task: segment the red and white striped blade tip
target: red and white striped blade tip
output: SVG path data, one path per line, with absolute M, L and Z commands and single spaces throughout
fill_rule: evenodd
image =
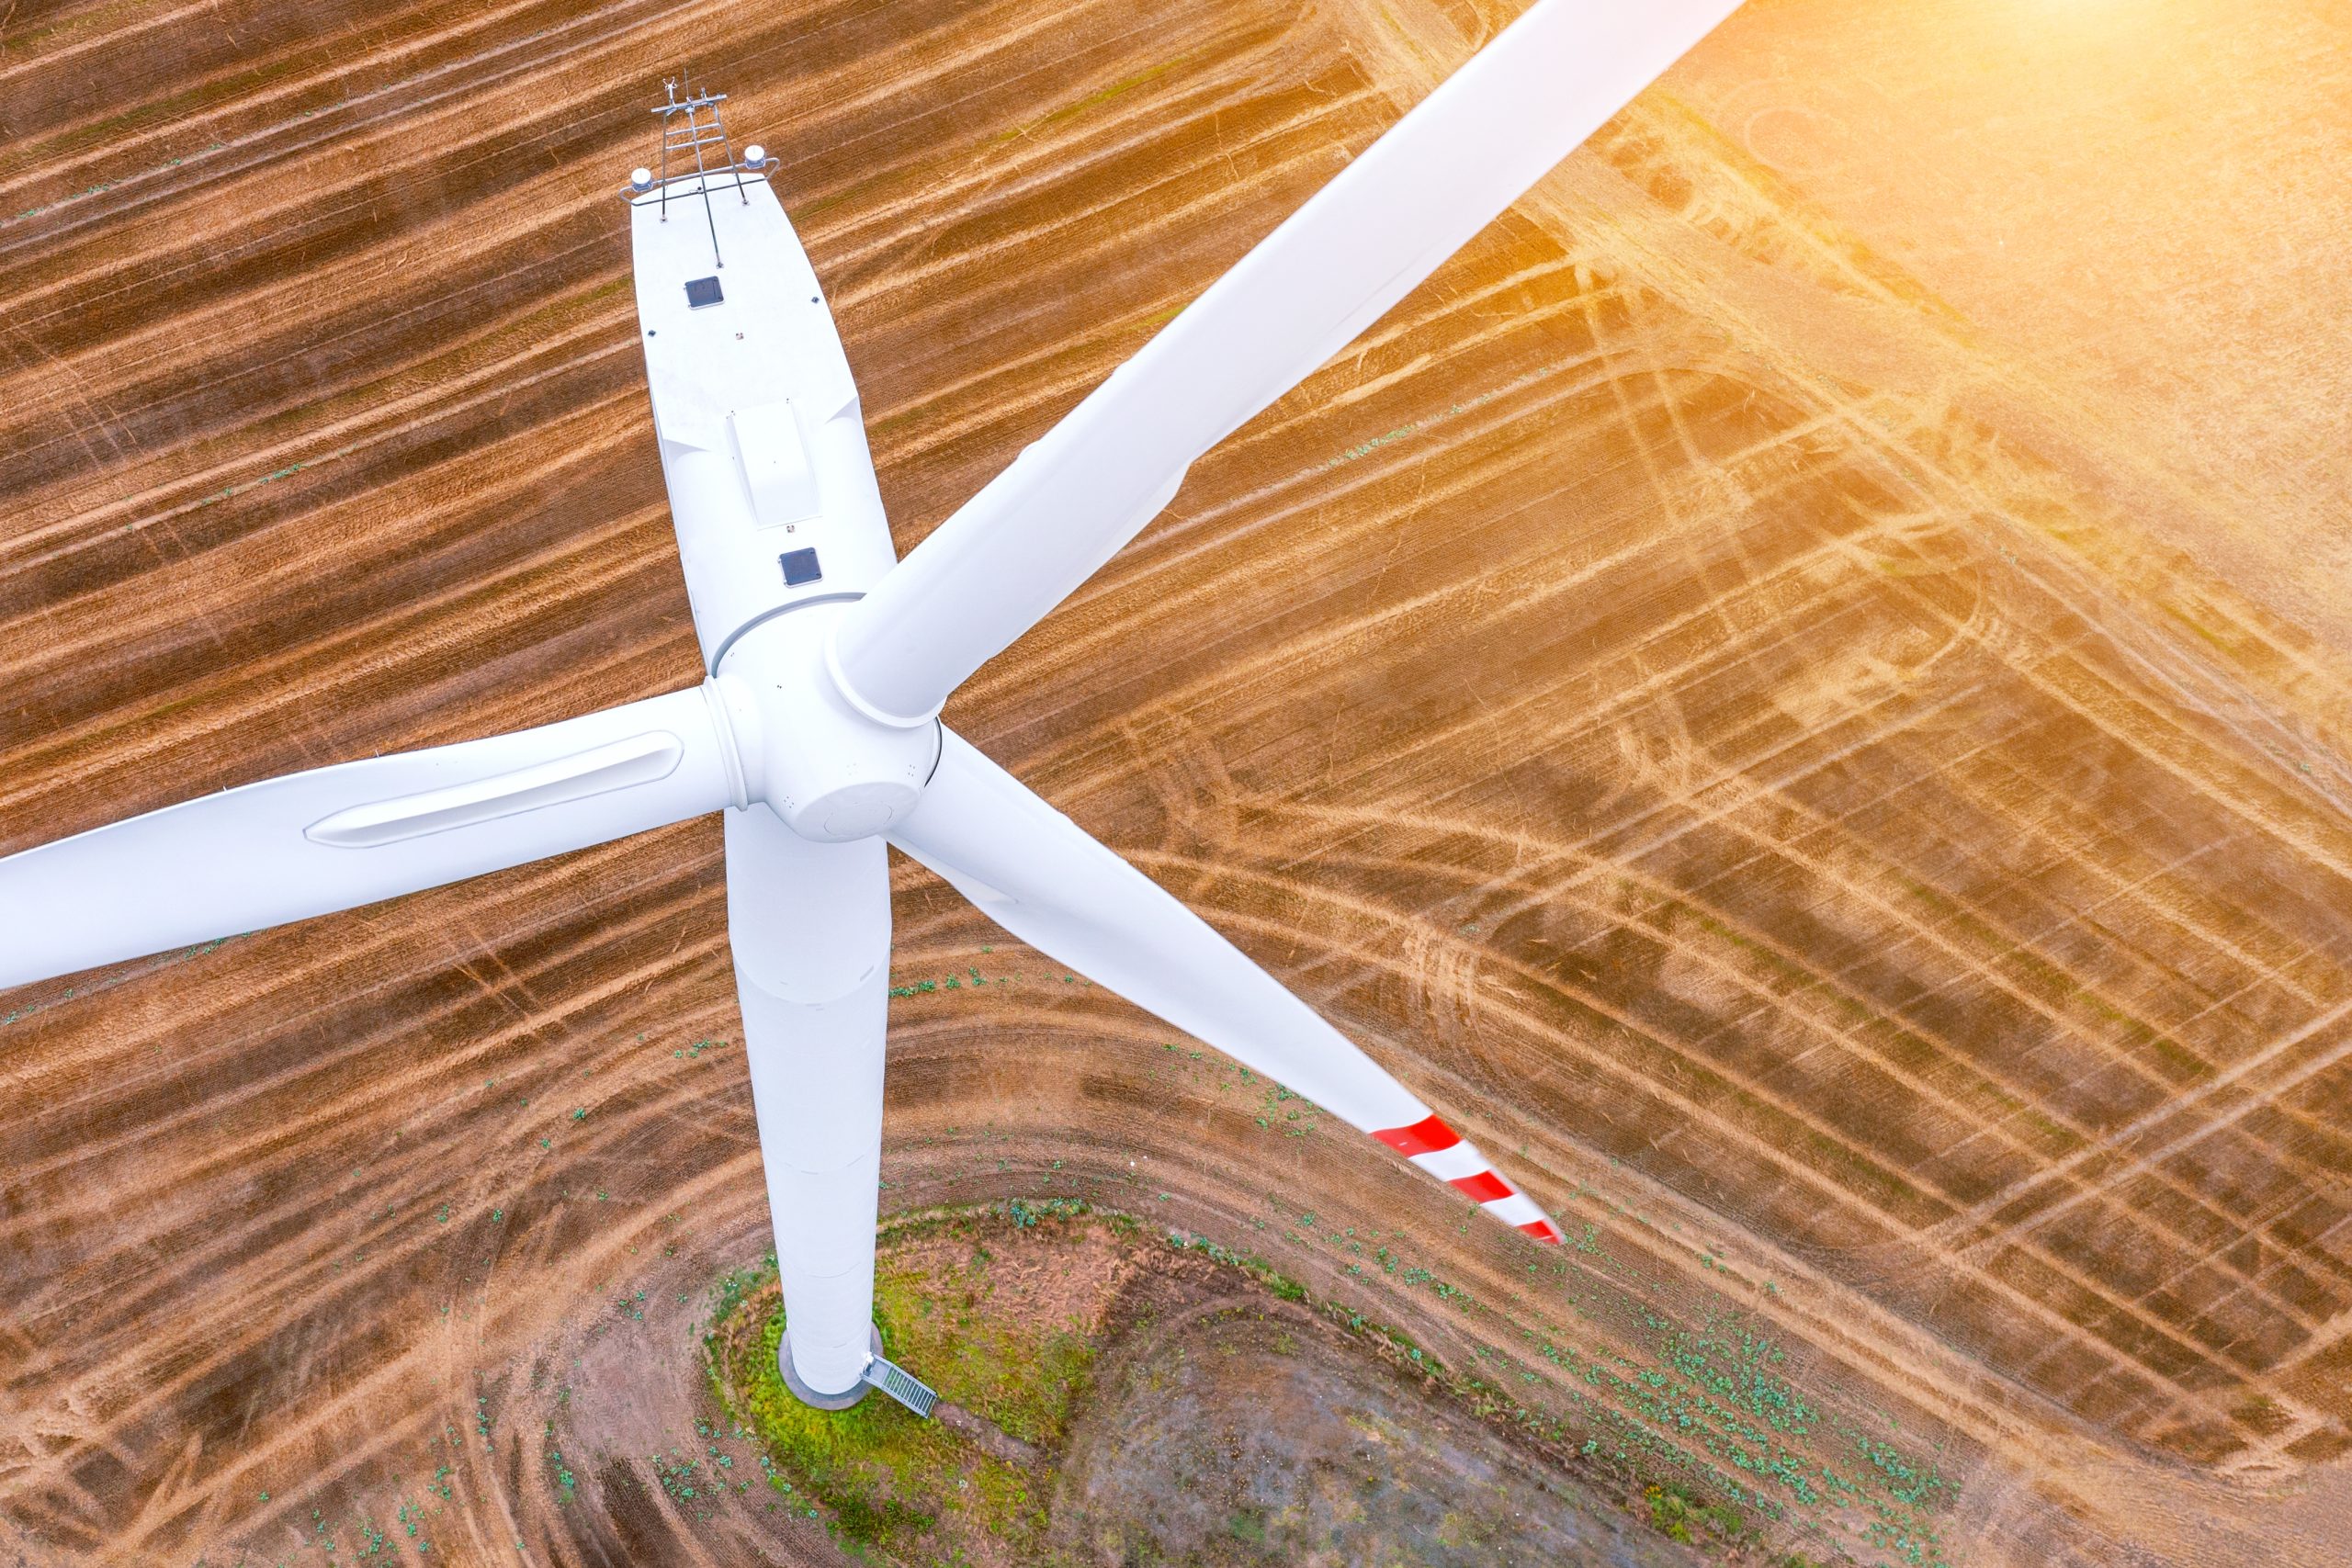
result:
M 1501 1176 L 1480 1152 L 1433 1114 L 1408 1126 L 1373 1131 L 1372 1135 L 1427 1172 L 1470 1196 L 1491 1217 L 1547 1245 L 1561 1245 L 1565 1237 L 1556 1224 L 1536 1204 Z

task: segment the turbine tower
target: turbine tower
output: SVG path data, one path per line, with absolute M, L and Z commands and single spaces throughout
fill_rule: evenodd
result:
M 1315 370 L 1391 307 L 1736 7 L 1736 0 L 1540 0 L 1241 260 L 899 562 L 867 453 L 857 391 L 820 284 L 773 190 L 762 149 L 734 154 L 718 95 L 672 85 L 662 106 L 660 168 L 635 170 L 628 186 L 637 307 L 660 455 L 707 677 L 700 686 L 526 731 L 287 775 L 176 806 L 0 859 L 0 987 L 371 903 L 719 811 L 724 819 L 729 930 L 788 1325 L 780 1370 L 801 1399 L 839 1409 L 877 1385 L 927 1414 L 930 1393 L 883 1359 L 871 1324 L 890 923 L 886 844 L 929 866 L 1017 938 L 1347 1121 L 1541 1244 L 1561 1239 L 1554 1222 L 1406 1088 L 1182 905 L 939 722 L 944 699 L 1090 577 L 1167 505 L 1193 460 Z

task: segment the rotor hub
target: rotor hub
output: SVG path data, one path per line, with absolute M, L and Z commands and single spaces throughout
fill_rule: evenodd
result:
M 832 623 L 846 605 L 822 603 L 777 615 L 737 637 L 723 659 L 718 679 L 727 697 L 747 800 L 763 800 L 796 833 L 816 841 L 842 842 L 888 833 L 912 811 L 938 762 L 942 739 L 936 723 L 912 730 L 883 725 L 861 713 L 843 697 L 826 667 L 822 650 Z

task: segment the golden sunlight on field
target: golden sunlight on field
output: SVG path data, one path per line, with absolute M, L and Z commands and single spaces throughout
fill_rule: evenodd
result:
M 1659 1486 L 1737 1514 L 1715 1560 L 2005 1564 L 2343 1562 L 2352 1534 L 2352 17 L 2331 0 L 1756 0 L 1354 346 L 1196 467 L 1168 515 L 950 706 L 955 726 L 1224 930 L 1523 1178 L 1576 1243 L 1538 1258 L 1386 1157 L 1045 963 L 901 862 L 885 1210 L 1076 1199 L 1263 1262 L 1340 1320 L 1388 1325 L 1536 1463 L 1652 1513 Z M 1517 9 L 1485 0 L 674 4 L 56 4 L 0 17 L 0 852 L 287 770 L 519 727 L 691 684 L 699 669 L 650 434 L 617 183 L 653 150 L 646 107 L 681 62 L 730 91 L 729 123 L 763 142 L 845 339 L 902 553 Z M 0 1553 L 31 1562 L 349 1562 L 374 1540 L 455 1562 L 837 1562 L 833 1519 L 684 1502 L 654 1461 L 713 1422 L 708 1292 L 761 1257 L 766 1223 L 724 937 L 717 824 L 705 821 L 413 898 L 0 997 Z

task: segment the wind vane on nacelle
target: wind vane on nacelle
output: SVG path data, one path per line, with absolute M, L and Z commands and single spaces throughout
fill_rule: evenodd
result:
M 927 1413 L 929 1392 L 879 1358 L 872 1311 L 890 912 L 886 843 L 925 863 L 1019 939 L 1354 1124 L 1537 1242 L 1561 1240 L 1554 1223 L 1411 1092 L 1182 905 L 939 723 L 945 697 L 1105 563 L 1171 499 L 1190 464 L 1367 328 L 1735 7 L 1737 0 L 1541 0 L 1340 174 L 899 563 L 868 457 L 856 388 L 817 278 L 772 189 L 761 150 L 735 159 L 716 95 L 668 85 L 658 171 L 636 169 L 628 188 L 639 321 L 659 449 L 707 678 L 700 687 L 515 734 L 334 766 L 250 784 L 0 860 L 0 987 L 30 981 L 435 886 L 717 811 L 724 814 L 729 932 L 788 1324 L 781 1371 L 802 1399 L 839 1408 L 877 1385 Z M 704 224 L 672 220 L 693 202 Z
M 664 80 L 666 102 L 650 111 L 663 119 L 659 173 L 642 166 L 635 170 L 624 197 L 633 200 L 650 190 L 657 193 L 657 216 L 666 222 L 672 176 L 669 166 L 673 153 L 693 156 L 695 172 L 689 176 L 682 167 L 677 179 L 693 182 L 695 188 L 687 194 L 699 197 L 708 226 L 715 269 L 723 269 L 716 220 L 711 210 L 712 172 L 706 156 L 707 149 L 718 148 L 733 193 L 745 204 L 750 200 L 741 177 L 746 174 L 765 172 L 763 150 L 756 145 L 748 148 L 743 164 L 737 165 L 719 107 L 728 95 L 692 91 L 689 73 L 686 86 L 688 96 L 681 102 L 677 80 Z

